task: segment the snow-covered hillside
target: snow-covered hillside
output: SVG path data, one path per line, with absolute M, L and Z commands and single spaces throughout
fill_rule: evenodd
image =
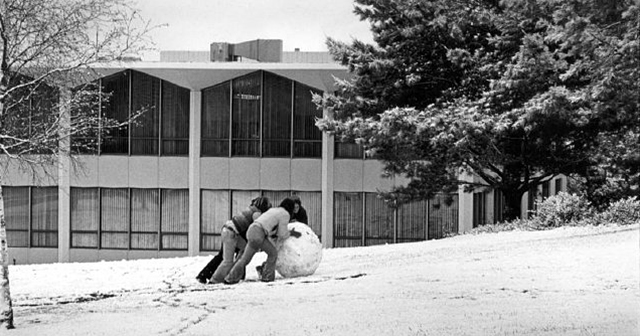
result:
M 596 227 L 564 228 L 540 232 L 508 232 L 495 234 L 467 235 L 434 241 L 369 247 L 325 250 L 323 261 L 315 274 L 309 277 L 290 279 L 277 278 L 275 283 L 259 283 L 253 267 L 264 259 L 264 254 L 258 255 L 249 267 L 247 281 L 236 285 L 200 285 L 194 277 L 210 258 L 199 257 L 111 262 L 10 266 L 10 272 L 16 329 L 2 332 L 11 336 L 42 335 L 311 335 L 638 335 L 640 289 L 639 225 L 624 227 Z

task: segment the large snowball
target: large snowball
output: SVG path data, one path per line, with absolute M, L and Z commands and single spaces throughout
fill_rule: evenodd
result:
M 286 278 L 305 276 L 313 274 L 320 264 L 322 257 L 322 246 L 317 236 L 310 227 L 303 223 L 298 222 L 288 223 L 288 229 L 297 231 L 301 233 L 301 237 L 297 238 L 292 236 L 284 241 L 282 244 L 277 246 L 278 252 L 276 267 L 277 272 L 282 276 Z

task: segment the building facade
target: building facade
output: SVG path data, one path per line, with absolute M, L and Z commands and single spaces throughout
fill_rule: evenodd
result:
M 309 216 L 309 224 L 326 247 L 345 247 L 416 241 L 439 238 L 497 220 L 492 191 L 440 195 L 432 200 L 403 205 L 396 209 L 388 208 L 376 193 L 406 182 L 401 178 L 382 178 L 382 163 L 364 157 L 362 150 L 355 144 L 341 143 L 315 128 L 315 121 L 324 115 L 312 101 L 312 94 L 334 91 L 334 78 L 347 78 L 348 72 L 337 64 L 251 63 L 159 63 L 128 63 L 98 70 L 100 87 L 111 94 L 110 102 L 101 107 L 103 114 L 118 120 L 125 120 L 142 108 L 147 111 L 133 124 L 95 139 L 100 144 L 97 152 L 81 154 L 73 158 L 62 155 L 55 166 L 43 167 L 42 173 L 26 174 L 16 163 L 6 160 L 3 184 L 10 260 L 15 264 L 112 260 L 207 255 L 221 248 L 220 230 L 223 223 L 259 195 L 268 195 L 276 206 L 287 195 L 299 194 Z M 555 182 L 547 192 L 554 193 L 562 187 Z

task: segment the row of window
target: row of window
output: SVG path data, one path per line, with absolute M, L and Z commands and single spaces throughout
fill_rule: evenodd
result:
M 322 113 L 312 101 L 312 95 L 323 92 L 300 83 L 265 71 L 257 71 L 205 89 L 202 93 L 201 155 L 215 157 L 245 156 L 254 157 L 285 157 L 320 158 L 322 153 L 322 133 L 315 125 L 316 119 L 322 117 Z M 188 156 L 189 150 L 190 91 L 166 81 L 134 70 L 126 70 L 98 80 L 97 87 L 106 95 L 103 99 L 78 105 L 83 108 L 96 109 L 99 116 L 121 122 L 125 122 L 141 111 L 131 124 L 115 129 L 106 130 L 100 134 L 90 131 L 83 131 L 73 136 L 72 145 L 74 152 L 88 154 L 112 154 L 178 156 Z M 50 124 L 45 122 L 45 118 L 56 118 L 57 114 L 50 111 L 58 100 L 58 92 L 52 89 L 41 88 L 38 95 L 33 95 L 28 92 L 19 92 L 9 97 L 5 108 L 9 112 L 5 126 L 10 133 L 20 137 L 27 136 Z M 335 158 L 363 158 L 362 148 L 354 143 L 337 143 L 335 145 Z M 44 153 L 40 148 L 30 148 L 31 153 Z M 24 144 L 19 148 L 10 149 L 25 151 Z
M 124 188 L 71 188 L 71 248 L 80 248 L 126 249 L 155 250 L 186 250 L 188 246 L 188 212 L 189 206 L 188 189 L 146 189 Z
M 13 247 L 57 247 L 58 243 L 58 187 L 43 187 L 39 188 L 31 187 L 2 187 L 4 202 L 4 207 L 8 246 Z
M 312 93 L 322 93 L 308 86 L 265 71 L 258 71 L 202 90 L 201 156 L 321 157 L 322 136 L 314 121 L 323 115 L 312 101 Z M 144 111 L 133 124 L 108 132 L 99 140 L 99 154 L 159 155 L 188 155 L 190 91 L 138 71 L 127 70 L 102 79 L 100 87 L 110 95 L 109 101 L 102 108 L 102 115 L 123 122 L 139 111 Z M 85 142 L 89 139 L 80 139 Z
M 488 190 L 478 191 L 473 193 L 473 228 L 477 227 L 481 225 L 499 223 L 503 221 L 503 214 L 505 206 L 505 195 L 499 190 L 493 190 L 493 208 L 489 208 L 489 201 L 492 191 Z M 528 216 L 532 216 L 537 207 L 537 201 L 542 201 L 551 195 L 551 184 L 553 181 L 555 194 L 557 194 L 562 191 L 562 179 L 559 178 L 542 182 L 540 188 L 536 186 L 529 189 L 527 204 Z M 492 211 L 493 218 L 490 218 L 489 211 Z
M 381 244 L 407 242 L 441 238 L 448 234 L 458 232 L 458 196 L 454 194 L 448 195 L 438 195 L 430 200 L 420 201 L 404 204 L 396 209 L 388 207 L 376 193 L 350 192 L 336 192 L 334 197 L 334 247 L 343 247 L 366 246 Z
M 190 108 L 190 91 L 186 89 L 143 73 L 131 70 L 126 70 L 108 77 L 100 79 L 99 88 L 109 95 L 108 101 L 100 106 L 100 115 L 121 122 L 125 122 L 141 111 L 140 115 L 134 118 L 134 122 L 117 129 L 108 130 L 96 139 L 82 138 L 75 138 L 74 143 L 86 143 L 92 141 L 99 143 L 98 154 L 162 155 L 188 155 Z
M 322 201 L 321 192 L 311 191 L 283 191 L 251 190 L 217 190 L 201 189 L 200 247 L 201 251 L 212 251 L 219 250 L 221 245 L 220 231 L 223 223 L 230 218 L 232 214 L 236 214 L 249 205 L 252 199 L 261 195 L 269 198 L 273 206 L 277 206 L 284 198 L 294 194 L 299 196 L 307 213 L 309 225 L 314 232 L 322 239 L 321 233 L 322 213 Z
M 201 133 L 202 139 L 201 156 L 210 156 L 305 157 L 321 157 L 322 133 L 315 125 L 316 118 L 322 118 L 322 113 L 312 101 L 312 93 L 321 94 L 321 91 L 266 71 L 258 71 L 202 90 L 202 126 Z
M 96 188 L 82 188 L 72 187 L 71 192 L 71 248 L 89 248 L 135 250 L 188 250 L 188 210 L 189 198 L 187 189 Z M 372 245 L 440 238 L 451 232 L 457 232 L 458 222 L 457 195 L 440 195 L 431 200 L 404 204 L 395 210 L 386 206 L 376 193 L 351 192 L 336 192 L 334 202 L 334 243 L 335 247 Z M 54 187 L 4 187 L 5 209 L 9 247 L 58 247 L 58 189 Z M 200 226 L 200 250 L 205 251 L 219 250 L 221 245 L 220 231 L 223 223 L 236 213 L 248 206 L 253 198 L 261 195 L 269 197 L 273 205 L 277 206 L 284 197 L 296 194 L 301 198 L 309 220 L 308 224 L 321 239 L 321 192 L 307 191 L 228 190 L 216 190 L 202 189 L 201 193 Z

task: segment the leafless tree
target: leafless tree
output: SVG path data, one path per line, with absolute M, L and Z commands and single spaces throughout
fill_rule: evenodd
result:
M 95 140 L 100 132 L 119 126 L 123 122 L 100 117 L 99 109 L 108 99 L 109 94 L 103 94 L 94 80 L 96 75 L 91 69 L 101 64 L 122 61 L 147 49 L 151 42 L 148 33 L 157 26 L 151 25 L 128 0 L 0 0 L 0 155 L 3 163 L 10 163 L 39 174 L 62 159 L 71 159 L 75 149 L 90 149 L 100 145 Z M 7 329 L 14 328 L 8 269 L 8 246 L 2 192 L 0 186 L 0 326 Z M 0 184 L 4 178 L 3 173 L 0 177 Z M 85 141 L 74 141 L 77 139 L 89 139 Z M 73 147 L 70 140 L 74 136 Z

